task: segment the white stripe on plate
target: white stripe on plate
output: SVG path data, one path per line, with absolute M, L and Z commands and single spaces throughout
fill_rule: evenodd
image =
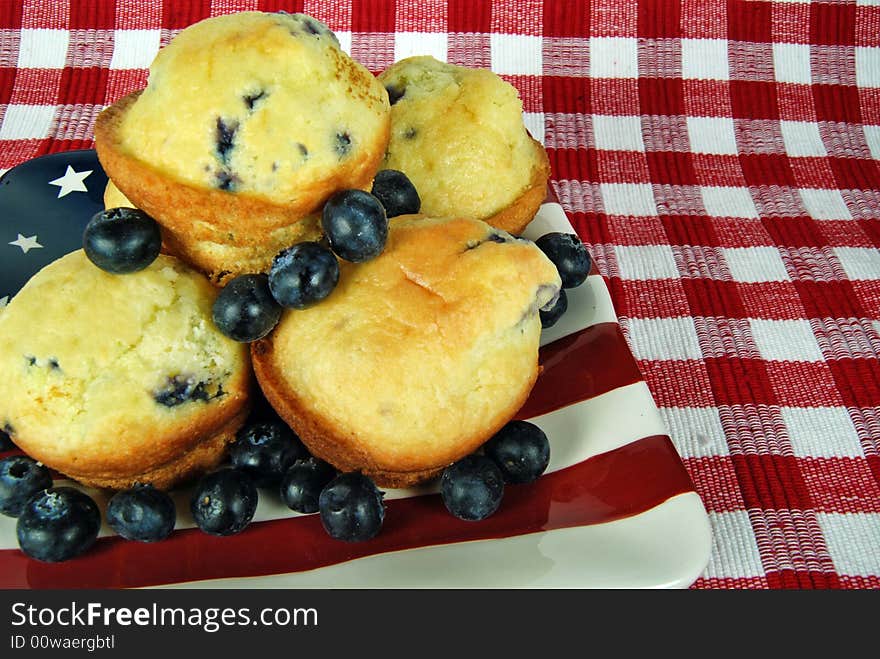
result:
M 655 406 L 647 385 L 640 381 L 532 419 L 547 435 L 551 443 L 551 459 L 547 472 L 552 472 L 574 465 L 591 457 L 623 446 L 644 437 L 667 433 L 661 417 Z M 285 506 L 276 495 L 262 489 L 258 507 L 254 517 L 255 522 L 286 518 L 300 515 Z M 195 528 L 189 508 L 190 487 L 172 493 L 177 509 L 177 529 Z M 4 516 L 0 518 L 0 549 L 13 549 L 18 547 L 15 531 L 15 519 Z M 416 488 L 386 490 L 386 500 L 398 499 L 438 492 L 438 484 L 434 482 Z M 93 497 L 103 512 L 109 497 L 106 491 L 76 485 Z M 101 530 L 100 537 L 116 535 L 105 523 Z M 75 485 L 71 480 L 55 480 L 54 486 Z
M 643 513 L 607 523 L 560 529 L 505 538 L 448 544 L 381 554 L 304 572 L 239 579 L 220 579 L 162 586 L 173 588 L 197 587 L 202 588 L 327 588 L 492 588 L 496 587 L 555 588 L 685 588 L 700 576 L 708 560 L 711 544 L 710 528 L 702 501 L 695 492 L 678 495 Z

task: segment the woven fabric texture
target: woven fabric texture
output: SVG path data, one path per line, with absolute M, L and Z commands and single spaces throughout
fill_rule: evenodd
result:
M 180 29 L 206 16 L 248 9 L 305 11 L 328 23 L 351 54 L 375 73 L 408 54 L 427 54 L 459 64 L 491 68 L 517 87 L 523 98 L 527 126 L 549 149 L 554 190 L 608 283 L 623 329 L 711 519 L 714 540 L 710 562 L 693 588 L 880 588 L 880 99 L 880 0 L 828 2 L 714 0 L 554 2 L 550 0 L 351 1 L 209 0 L 182 2 L 4 0 L 0 10 L 0 171 L 44 153 L 91 147 L 94 120 L 103 107 L 145 84 L 150 60 Z

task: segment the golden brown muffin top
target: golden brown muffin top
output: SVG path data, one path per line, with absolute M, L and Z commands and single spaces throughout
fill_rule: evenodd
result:
M 224 337 L 212 324 L 211 308 L 217 292 L 207 279 L 175 258 L 163 255 L 143 271 L 115 276 L 96 268 L 80 249 L 53 262 L 36 274 L 0 314 L 0 425 L 8 425 L 17 444 L 28 453 L 52 466 L 91 462 L 150 465 L 152 455 L 168 448 L 160 446 L 166 437 L 184 438 L 188 428 L 206 424 L 195 421 L 199 415 L 216 414 L 234 401 L 240 407 L 249 366 L 246 348 Z
M 422 216 L 402 216 L 392 220 L 384 253 L 362 264 L 342 263 L 339 284 L 328 298 L 308 309 L 287 311 L 271 336 L 274 372 L 299 399 L 299 408 L 306 408 L 340 436 L 354 441 L 381 468 L 406 470 L 431 466 L 458 452 L 459 443 L 482 437 L 481 431 L 508 420 L 530 388 L 537 370 L 537 353 L 541 326 L 538 311 L 556 295 L 561 284 L 555 267 L 533 243 L 513 237 L 474 219 L 429 219 Z
M 151 66 L 148 86 L 126 113 L 119 135 L 122 147 L 133 156 L 183 182 L 233 192 L 256 194 L 277 203 L 296 203 L 298 189 L 317 187 L 323 179 L 332 180 L 336 171 L 385 148 L 389 118 L 388 96 L 374 76 L 340 49 L 334 33 L 316 19 L 301 14 L 242 12 L 203 20 L 183 30 L 158 54 Z
M 393 102 L 391 137 L 383 167 L 403 171 L 415 185 L 422 201 L 421 212 L 433 216 L 461 216 L 486 220 L 516 201 L 529 185 L 534 184 L 535 171 L 546 167 L 539 147 L 530 137 L 523 123 L 522 103 L 515 88 L 490 70 L 457 66 L 441 62 L 429 56 L 416 56 L 399 61 L 380 74 L 379 79 L 386 87 Z

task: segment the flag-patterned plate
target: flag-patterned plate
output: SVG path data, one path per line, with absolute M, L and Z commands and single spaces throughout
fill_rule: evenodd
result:
M 620 329 L 605 282 L 595 269 L 581 287 L 569 290 L 569 309 L 557 324 L 543 333 L 540 359 L 543 371 L 519 417 L 530 419 L 544 430 L 551 441 L 551 462 L 546 473 L 533 484 L 507 486 L 499 511 L 482 522 L 461 522 L 446 511 L 434 485 L 386 492 L 387 511 L 384 527 L 377 537 L 365 543 L 345 543 L 329 539 L 316 515 L 299 515 L 288 510 L 273 492 L 263 492 L 254 522 L 239 535 L 223 538 L 205 535 L 192 524 L 186 489 L 175 493 L 178 509 L 177 529 L 161 543 L 146 544 L 124 541 L 105 526 L 96 545 L 84 555 L 62 564 L 48 564 L 29 559 L 17 548 L 14 519 L 0 516 L 0 588 L 105 588 L 186 585 L 230 587 L 684 587 L 695 581 L 706 565 L 711 545 L 706 511 L 674 447 Z M 0 178 L 0 300 L 2 307 L 38 269 L 81 245 L 81 231 L 92 214 L 100 210 L 106 178 L 92 150 L 49 155 L 24 163 Z M 549 231 L 574 232 L 559 204 L 545 203 L 525 234 L 533 239 Z M 108 493 L 88 489 L 103 508 Z

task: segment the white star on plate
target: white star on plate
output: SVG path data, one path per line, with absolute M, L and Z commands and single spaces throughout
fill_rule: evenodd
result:
M 1 298 L 0 299 L 0 309 L 6 307 L 9 301 L 9 297 L 8 295 Z
M 94 170 L 88 170 L 81 172 L 77 172 L 68 164 L 65 174 L 61 177 L 49 182 L 49 184 L 59 186 L 58 198 L 64 197 L 71 192 L 79 191 L 80 192 L 86 192 L 88 191 L 84 181 Z
M 38 243 L 36 235 L 27 238 L 19 233 L 17 239 L 8 243 L 10 245 L 14 245 L 20 247 L 25 254 L 31 249 L 44 247 Z

